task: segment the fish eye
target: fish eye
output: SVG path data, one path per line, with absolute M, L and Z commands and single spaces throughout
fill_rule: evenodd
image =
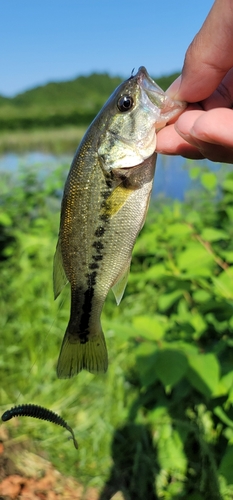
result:
M 122 112 L 126 112 L 130 110 L 133 106 L 134 102 L 132 97 L 128 95 L 124 95 L 119 98 L 117 105 L 118 109 Z

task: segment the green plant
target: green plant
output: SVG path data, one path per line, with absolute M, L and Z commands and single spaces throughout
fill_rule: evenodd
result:
M 221 185 L 217 181 L 218 177 L 210 171 L 193 168 L 191 176 L 199 176 L 203 189 L 183 203 L 177 202 L 155 202 L 151 207 L 147 222 L 136 243 L 129 280 L 124 299 L 118 309 L 110 293 L 106 302 L 102 318 L 109 351 L 109 369 L 106 376 L 93 376 L 85 372 L 72 380 L 56 380 L 55 366 L 68 315 L 69 301 L 67 292 L 54 304 L 52 293 L 52 262 L 59 220 L 60 192 L 67 168 L 63 166 L 47 178 L 28 171 L 13 185 L 10 178 L 6 178 L 1 198 L 1 258 L 0 317 L 3 346 L 0 359 L 0 402 L 3 412 L 10 404 L 29 403 L 41 404 L 61 414 L 73 428 L 80 445 L 78 454 L 66 440 L 66 433 L 43 422 L 19 420 L 18 426 L 9 423 L 11 445 L 20 440 L 30 448 L 35 446 L 45 451 L 58 468 L 79 478 L 82 482 L 104 488 L 99 499 L 104 500 L 106 491 L 122 490 L 129 498 L 153 500 L 157 498 L 202 500 L 233 499 L 233 342 L 232 338 L 233 284 L 233 173 L 222 176 Z
M 198 194 L 198 202 L 174 203 L 170 206 L 164 206 L 150 213 L 150 223 L 146 225 L 136 244 L 127 294 L 120 316 L 131 324 L 127 337 L 132 347 L 131 357 L 135 357 L 128 374 L 130 382 L 138 388 L 138 394 L 129 413 L 129 418 L 133 423 L 150 425 L 157 457 L 156 492 L 160 498 L 199 498 L 194 495 L 200 494 L 202 498 L 232 498 L 233 492 L 232 456 L 233 418 L 232 400 L 233 388 L 233 318 L 233 242 L 232 216 L 233 212 L 233 176 L 231 172 L 223 181 L 221 195 L 217 199 L 217 182 L 215 173 L 198 171 L 205 192 Z

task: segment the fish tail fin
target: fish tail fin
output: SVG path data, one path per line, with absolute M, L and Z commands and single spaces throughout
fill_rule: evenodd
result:
M 62 344 L 57 366 L 57 374 L 58 378 L 70 378 L 77 374 L 84 369 L 92 373 L 106 373 L 108 366 L 108 355 L 104 335 L 101 328 L 96 334 L 88 337 L 84 343 L 81 337 L 70 334 L 68 328 L 67 329 Z

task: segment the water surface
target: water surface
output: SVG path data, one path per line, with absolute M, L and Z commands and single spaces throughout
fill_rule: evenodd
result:
M 179 156 L 168 156 L 158 155 L 157 163 L 152 196 L 156 198 L 162 195 L 174 199 L 183 200 L 188 190 L 196 188 L 199 189 L 200 185 L 198 181 L 191 180 L 189 173 L 191 167 L 197 165 L 204 168 L 206 167 L 214 171 L 219 171 L 221 164 L 215 164 L 206 160 L 193 161 L 187 160 Z M 0 156 L 0 172 L 10 172 L 13 176 L 18 174 L 21 168 L 38 169 L 39 175 L 48 175 L 58 168 L 62 164 L 67 166 L 67 174 L 72 160 L 72 155 L 68 155 L 56 156 L 49 154 L 38 152 L 32 152 L 21 155 L 14 153 L 10 153 Z

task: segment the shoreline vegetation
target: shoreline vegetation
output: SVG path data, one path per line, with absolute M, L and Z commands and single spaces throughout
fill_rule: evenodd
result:
M 115 88 L 121 83 L 122 77 L 111 77 L 107 74 L 92 74 L 88 76 L 81 76 L 71 81 L 51 83 L 28 90 L 11 98 L 0 96 L 0 154 L 11 152 L 22 153 L 28 151 L 40 151 L 56 154 L 73 153 L 76 149 L 87 128 Z M 166 89 L 176 77 L 178 73 L 154 79 L 162 89 Z
M 78 146 L 87 128 L 83 126 L 76 127 L 74 126 L 66 126 L 68 127 L 56 128 L 26 130 L 2 131 L 0 133 L 0 156 L 9 153 L 21 153 L 37 151 L 45 153 L 50 153 L 55 155 L 68 154 L 73 154 Z
M 48 459 L 60 474 L 74 477 L 86 488 L 94 487 L 99 491 L 98 500 L 111 499 L 119 490 L 123 499 L 148 500 L 162 499 L 171 500 L 232 500 L 233 496 L 233 410 L 232 406 L 233 394 L 233 237 L 232 218 L 233 172 L 228 173 L 220 183 L 217 175 L 196 165 L 189 169 L 193 179 L 199 178 L 203 189 L 184 202 L 153 200 L 145 225 L 136 242 L 128 283 L 121 304 L 117 308 L 112 292 L 107 298 L 102 315 L 102 321 L 109 353 L 109 368 L 106 374 L 96 376 L 84 371 L 72 380 L 56 379 L 56 363 L 69 312 L 69 288 L 65 289 L 57 301 L 53 301 L 52 278 L 52 261 L 56 245 L 59 222 L 60 195 L 64 185 L 65 168 L 61 165 L 44 178 L 37 169 L 23 169 L 15 185 L 11 175 L 3 175 L 0 218 L 0 272 L 2 279 L 0 290 L 0 325 L 3 345 L 0 361 L 0 408 L 2 413 L 14 405 L 33 403 L 50 409 L 64 418 L 72 428 L 79 443 L 78 453 L 67 438 L 67 432 L 40 420 L 19 418 L 16 423 L 2 423 L 5 451 L 22 467 L 25 462 L 24 458 L 39 455 Z

